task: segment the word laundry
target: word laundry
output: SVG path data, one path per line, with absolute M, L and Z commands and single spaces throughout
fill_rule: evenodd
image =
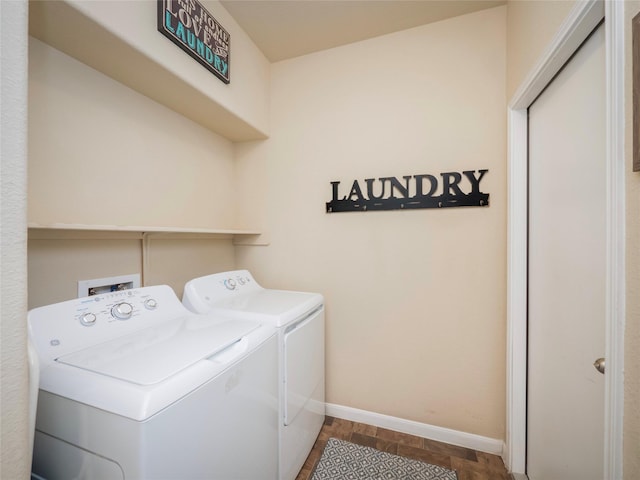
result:
M 489 194 L 480 191 L 480 183 L 489 169 L 482 169 L 477 171 L 471 170 L 461 172 L 445 172 L 440 174 L 440 178 L 429 174 L 403 176 L 402 181 L 395 177 L 368 178 L 364 180 L 364 188 L 358 180 L 354 180 L 347 195 L 340 196 L 340 181 L 330 182 L 332 189 L 332 200 L 326 203 L 326 213 L 332 213 L 336 212 L 405 209 L 458 207 L 463 206 L 489 206 Z M 468 193 L 463 192 L 464 186 Z

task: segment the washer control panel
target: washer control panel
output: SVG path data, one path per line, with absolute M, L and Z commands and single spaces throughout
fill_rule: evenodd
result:
M 40 354 L 56 358 L 63 354 L 110 340 L 174 318 L 190 315 L 170 287 L 164 285 L 118 291 L 80 298 L 31 310 L 28 315 L 29 333 Z
M 133 305 L 127 302 L 120 302 L 115 305 L 111 308 L 111 312 L 112 316 L 118 319 L 122 320 L 126 320 L 132 317 L 133 311 Z
M 152 292 L 141 292 L 140 289 L 132 289 L 124 291 L 112 292 L 96 296 L 81 298 L 76 310 L 80 324 L 87 327 L 94 326 L 99 322 L 112 322 L 114 319 L 124 321 L 129 320 L 134 316 L 139 316 L 146 311 L 152 311 L 158 308 L 159 303 L 153 296 Z

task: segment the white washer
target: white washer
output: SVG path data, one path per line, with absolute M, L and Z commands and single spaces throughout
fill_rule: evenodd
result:
M 252 320 L 239 321 L 215 315 L 197 315 L 187 310 L 169 286 L 153 286 L 76 299 L 31 310 L 28 316 L 29 334 L 37 352 L 40 365 L 40 385 L 37 409 L 33 470 L 35 476 L 49 479 L 240 479 L 277 479 L 278 399 L 278 346 L 275 327 Z
M 324 384 L 324 300 L 321 294 L 267 289 L 261 287 L 247 270 L 236 270 L 193 279 L 185 285 L 183 303 L 192 311 L 202 313 L 213 312 L 241 320 L 256 320 L 271 324 L 278 328 L 280 359 L 279 479 L 290 480 L 295 478 L 312 448 L 324 421 L 325 411 Z

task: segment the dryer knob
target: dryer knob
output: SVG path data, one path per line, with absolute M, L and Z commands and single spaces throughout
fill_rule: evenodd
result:
M 230 290 L 234 290 L 236 288 L 236 284 L 235 280 L 231 279 L 228 279 L 224 281 L 224 283 L 225 287 Z
M 117 304 L 112 308 L 111 312 L 114 317 L 121 320 L 125 320 L 130 318 L 133 312 L 133 306 L 125 301 L 121 303 Z

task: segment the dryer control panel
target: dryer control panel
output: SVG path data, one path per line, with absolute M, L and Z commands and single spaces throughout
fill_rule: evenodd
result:
M 248 270 L 238 270 L 219 273 L 197 278 L 186 283 L 184 291 L 183 302 L 191 311 L 202 313 L 208 312 L 215 303 L 226 298 L 257 291 L 264 290 L 256 281 Z
M 253 285 L 257 285 L 251 274 L 247 271 L 236 271 L 232 272 L 227 272 L 211 275 L 208 279 L 223 287 L 229 291 L 243 291 L 251 289 Z M 220 289 L 221 293 L 224 290 Z
M 33 309 L 28 314 L 29 335 L 41 359 L 53 360 L 70 352 L 89 347 L 157 324 L 173 318 L 190 315 L 170 287 L 165 285 L 138 288 L 101 294 L 67 301 Z

